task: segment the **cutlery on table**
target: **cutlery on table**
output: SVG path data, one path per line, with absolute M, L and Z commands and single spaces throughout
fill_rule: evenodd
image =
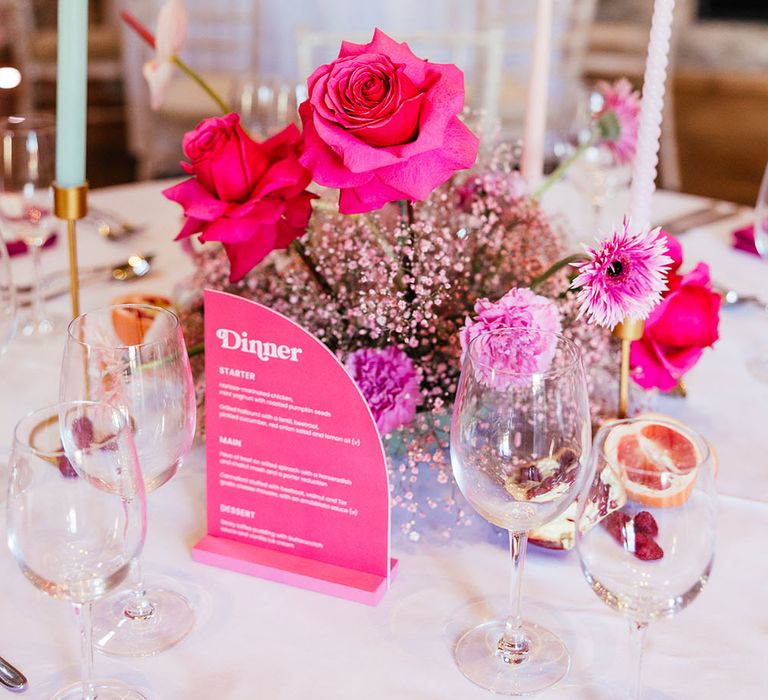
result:
M 735 290 L 722 287 L 715 284 L 712 289 L 721 296 L 721 304 L 726 307 L 744 305 L 748 304 L 758 306 L 765 310 L 768 310 L 768 304 L 756 295 L 742 294 Z
M 128 282 L 145 276 L 151 271 L 154 254 L 134 254 L 127 259 L 115 264 L 109 264 L 80 268 L 79 273 L 80 283 L 84 284 L 89 282 L 100 281 L 106 278 L 122 282 Z M 43 281 L 44 289 L 44 300 L 50 300 L 69 292 L 69 270 L 59 270 L 44 277 Z M 31 290 L 30 285 L 18 285 L 15 290 L 22 297 L 19 302 L 19 307 L 24 308 L 31 305 L 31 300 L 25 297 Z
M 27 685 L 27 679 L 23 674 L 6 660 L 0 657 L 0 684 L 10 690 L 15 691 L 22 691 L 26 689 Z
M 659 226 L 668 233 L 678 236 L 694 228 L 711 224 L 736 215 L 742 211 L 743 207 L 734 203 L 716 200 L 710 200 L 706 205 L 698 209 L 677 216 L 665 222 L 658 223 L 653 226 Z
M 146 227 L 143 225 L 138 225 L 125 220 L 113 213 L 96 207 L 90 206 L 87 218 L 96 228 L 98 233 L 103 237 L 111 241 L 117 241 L 139 232 Z

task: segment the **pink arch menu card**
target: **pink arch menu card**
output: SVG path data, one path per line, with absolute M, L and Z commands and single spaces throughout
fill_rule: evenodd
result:
M 334 355 L 320 341 L 297 324 L 262 305 L 227 293 L 205 290 L 207 534 L 193 549 L 192 558 L 201 562 L 369 604 L 376 604 L 386 591 L 397 561 L 390 559 L 389 491 L 385 457 L 374 419 L 358 387 Z

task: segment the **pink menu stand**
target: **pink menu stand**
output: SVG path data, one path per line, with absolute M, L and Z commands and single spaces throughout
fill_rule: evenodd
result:
M 397 563 L 390 555 L 389 489 L 385 455 L 374 419 L 358 387 L 334 355 L 320 341 L 291 320 L 255 302 L 221 292 L 205 290 L 207 517 L 208 534 L 193 548 L 192 558 L 204 563 L 375 606 L 387 590 Z

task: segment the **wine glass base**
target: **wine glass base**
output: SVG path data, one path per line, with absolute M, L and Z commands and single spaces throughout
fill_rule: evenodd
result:
M 136 689 L 116 681 L 108 680 L 102 681 L 96 680 L 93 685 L 95 691 L 95 696 L 100 700 L 147 700 L 146 696 Z M 68 686 L 57 692 L 50 700 L 83 700 L 83 686 L 79 681 L 78 683 Z
M 194 613 L 189 601 L 178 593 L 160 588 L 148 588 L 145 595 L 155 611 L 148 617 L 143 619 L 129 617 L 124 613 L 132 598 L 132 592 L 126 591 L 102 599 L 95 604 L 93 612 L 93 636 L 95 649 L 104 654 L 120 656 L 149 656 L 157 654 L 173 646 L 187 636 L 194 625 Z
M 460 671 L 475 684 L 494 693 L 505 695 L 526 695 L 540 692 L 557 684 L 568 672 L 570 665 L 570 657 L 562 641 L 550 631 L 534 623 L 523 622 L 523 631 L 529 643 L 529 650 L 522 661 L 506 663 L 496 649 L 505 629 L 505 621 L 488 621 L 470 629 L 459 639 L 454 649 L 454 658 Z

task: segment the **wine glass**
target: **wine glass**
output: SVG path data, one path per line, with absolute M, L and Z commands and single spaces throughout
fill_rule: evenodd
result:
M 14 336 L 16 328 L 16 298 L 7 248 L 0 232 L 0 356 L 3 355 Z
M 580 192 L 589 199 L 591 210 L 591 219 L 581 234 L 577 235 L 579 241 L 590 242 L 596 235 L 614 222 L 604 220 L 605 206 L 621 192 L 627 190 L 631 179 L 631 163 L 618 163 L 610 150 L 599 143 L 591 143 L 594 136 L 594 115 L 598 114 L 603 106 L 603 98 L 599 91 L 593 90 L 579 104 L 577 122 L 584 125 L 578 132 L 575 139 L 576 143 L 564 143 L 557 146 L 563 161 L 575 158 L 567 173 L 569 179 Z
M 590 459 L 590 481 L 580 499 L 576 531 L 576 544 L 584 576 L 598 597 L 629 620 L 635 658 L 628 691 L 622 697 L 636 700 L 640 699 L 642 646 L 649 621 L 674 616 L 696 597 L 708 579 L 713 564 L 717 511 L 713 463 L 706 440 L 689 428 L 661 420 L 637 418 L 606 423 L 598 432 Z
M 767 165 L 759 191 L 754 214 L 754 236 L 756 248 L 764 260 L 768 261 L 768 167 Z
M 146 527 L 146 500 L 135 448 L 125 415 L 108 404 L 88 402 L 68 402 L 41 409 L 28 415 L 17 424 L 14 435 L 7 503 L 7 540 L 9 548 L 26 578 L 51 597 L 72 601 L 80 626 L 81 652 L 81 681 L 60 691 L 53 697 L 58 700 L 145 700 L 145 695 L 117 681 L 94 680 L 92 673 L 93 652 L 91 618 L 92 603 L 120 584 L 127 576 L 131 565 L 143 547 Z
M 510 611 L 507 619 L 485 622 L 463 634 L 455 646 L 454 657 L 461 672 L 479 686 L 500 694 L 517 695 L 539 692 L 559 682 L 569 670 L 570 656 L 560 639 L 550 631 L 521 617 L 520 606 L 521 582 L 528 532 L 560 516 L 577 497 L 586 473 L 584 466 L 590 443 L 591 431 L 586 382 L 580 355 L 573 342 L 558 334 L 527 328 L 511 328 L 477 335 L 466 351 L 453 411 L 451 434 L 451 458 L 455 478 L 463 495 L 480 515 L 492 523 L 509 531 L 512 566 L 510 585 Z
M 768 262 L 768 167 L 767 165 L 759 191 L 754 214 L 754 237 L 755 245 L 763 260 Z M 759 380 L 764 382 L 768 381 L 768 343 L 764 337 L 752 346 L 747 362 L 748 369 L 753 376 Z M 766 325 L 764 317 L 762 326 L 764 331 Z
M 52 210 L 53 206 L 51 186 L 54 175 L 55 143 L 55 122 L 52 116 L 43 114 L 34 114 L 23 116 L 13 116 L 0 120 L 0 142 L 2 146 L 2 158 L 0 162 L 0 215 L 8 233 L 12 233 L 27 244 L 31 252 L 33 271 L 30 314 L 20 327 L 21 336 L 34 338 L 49 336 L 56 328 L 63 329 L 65 323 L 63 318 L 50 315 L 46 312 L 43 294 L 41 248 L 53 231 L 56 223 Z
M 126 415 L 130 423 L 147 492 L 153 491 L 172 477 L 192 443 L 195 429 L 196 405 L 189 360 L 178 318 L 170 310 L 142 304 L 126 304 L 107 307 L 82 314 L 69 324 L 62 368 L 60 395 L 62 400 L 75 399 L 101 400 L 120 408 Z M 98 649 L 106 653 L 135 656 L 155 654 L 173 645 L 185 636 L 193 626 L 194 616 L 190 603 L 177 592 L 156 586 L 146 587 L 138 560 L 135 565 L 134 588 L 108 597 L 94 608 L 94 623 Z
M 299 125 L 298 106 L 306 97 L 306 85 L 293 83 L 279 78 L 272 79 L 246 80 L 238 81 L 235 97 L 235 103 L 244 127 L 254 138 L 265 139 L 274 135 L 291 123 Z

